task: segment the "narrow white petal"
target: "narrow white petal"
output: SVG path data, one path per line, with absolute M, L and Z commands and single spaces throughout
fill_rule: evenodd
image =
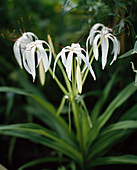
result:
M 113 59 L 110 64 L 111 66 L 112 64 L 117 58 L 117 56 L 120 52 L 120 44 L 116 37 L 112 36 L 112 38 L 110 33 L 108 36 L 108 38 L 112 40 L 113 44 L 113 49 L 111 53 L 112 55 L 114 53 Z
M 53 77 L 54 79 L 55 70 L 57 61 L 59 58 L 60 57 L 61 57 L 63 52 L 62 51 L 59 53 L 58 54 L 56 57 L 55 61 L 54 62 L 53 73 Z
M 27 48 L 24 54 L 24 59 L 27 61 L 24 61 L 24 66 L 27 71 L 32 75 L 34 81 L 35 79 L 36 74 L 35 69 L 35 47 L 31 48 L 32 49 L 28 48 Z
M 30 56 L 26 53 L 30 53 L 31 49 L 29 43 L 27 47 L 27 48 L 24 53 L 23 56 L 23 63 L 24 67 L 29 74 L 31 74 L 31 71 L 27 61 L 27 57 Z
M 93 39 L 92 38 L 92 43 L 90 41 L 90 40 L 92 36 L 92 34 L 99 33 L 100 35 L 100 31 L 96 31 L 92 33 L 88 36 L 88 37 L 86 41 L 86 50 L 88 53 L 88 47 L 89 49 L 88 44 L 90 44 L 91 45 L 93 43 Z
M 73 53 L 74 52 L 70 51 L 67 58 L 66 65 L 66 71 L 69 79 L 71 82 L 71 78 L 72 64 Z
M 94 72 L 89 62 L 86 57 L 82 54 L 78 56 L 85 62 L 86 66 L 87 67 L 88 67 L 90 72 L 92 75 L 95 81 L 96 79 L 96 77 Z M 84 69 L 85 71 L 85 68 Z M 82 70 L 82 72 L 83 72 L 83 71 Z
M 33 80 L 34 82 L 36 74 L 35 67 L 35 47 L 33 47 L 30 52 L 30 55 L 27 57 L 28 61 L 27 59 L 28 63 L 28 64 L 30 68 L 32 74 Z
M 108 38 L 104 36 L 104 37 L 101 43 L 102 49 L 102 69 L 104 69 L 107 61 L 108 50 L 109 48 Z
M 95 24 L 91 29 L 89 34 L 90 36 L 90 44 L 92 44 L 95 34 L 99 27 L 104 27 L 104 25 L 99 23 Z
M 65 52 L 62 52 L 62 57 L 61 57 L 63 65 L 66 67 L 66 61 L 67 61 Z
M 33 41 L 33 37 L 36 39 L 34 40 L 38 40 L 38 38 L 34 33 L 30 32 L 25 32 L 24 35 L 29 39 L 32 41 Z
M 20 51 L 20 44 L 18 40 L 14 43 L 13 49 L 15 57 L 17 61 L 21 68 L 22 68 L 22 63 Z
M 37 44 L 37 48 L 38 50 L 37 51 L 39 58 L 43 59 L 42 60 L 45 72 L 47 72 L 47 71 L 49 68 L 49 62 L 47 54 L 45 50 L 42 45 L 43 44 L 39 44 L 38 46 Z
M 98 54 L 99 56 L 98 52 L 99 50 L 98 49 L 98 44 L 97 46 L 98 41 L 101 36 L 99 33 L 98 36 L 97 34 L 93 42 L 93 52 L 96 60 L 98 60 Z M 103 37 L 103 39 L 104 39 L 104 38 Z
M 44 43 L 48 46 L 49 50 L 49 58 L 48 56 L 49 60 L 48 65 L 49 63 L 48 68 L 49 68 L 51 63 L 52 55 L 51 47 L 50 46 L 46 41 L 41 41 Z

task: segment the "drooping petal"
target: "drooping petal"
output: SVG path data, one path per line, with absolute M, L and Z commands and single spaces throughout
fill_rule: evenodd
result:
M 100 35 L 100 31 L 94 31 L 96 32 L 92 32 L 88 37 L 86 41 L 86 51 L 88 52 L 89 47 L 88 46 L 89 43 L 90 45 L 94 42 L 90 43 L 90 39 L 92 36 L 93 33 L 95 36 L 95 33 L 99 33 Z M 92 41 L 93 41 L 93 40 L 92 39 Z
M 26 47 L 28 47 L 24 53 L 24 56 L 23 56 L 25 60 L 24 62 L 24 66 L 27 71 L 32 75 L 33 79 L 34 82 L 36 74 L 35 67 L 35 48 L 37 47 L 32 47 L 31 50 L 29 46 Z M 28 45 L 30 45 L 29 43 Z
M 68 55 L 68 57 L 66 63 L 66 71 L 69 79 L 71 82 L 71 78 L 72 64 L 73 52 L 71 50 Z
M 15 57 L 17 61 L 21 68 L 22 68 L 22 61 L 20 51 L 20 42 L 18 41 L 16 41 L 13 46 L 13 49 Z
M 61 57 L 63 65 L 64 65 L 65 68 L 66 66 L 66 61 L 67 61 L 65 52 L 62 52 L 62 57 Z
M 98 47 L 97 43 L 99 39 L 101 36 L 99 33 L 98 36 L 97 34 L 93 42 L 93 52 L 96 60 L 98 60 L 98 54 L 99 56 L 98 51 Z
M 48 46 L 49 50 L 49 54 L 48 61 L 49 59 L 48 64 L 48 69 L 50 67 L 52 56 L 52 51 L 50 46 L 46 41 L 42 41 L 42 43 L 46 44 Z M 47 53 L 46 52 L 46 54 L 47 54 Z
M 108 50 L 109 48 L 108 38 L 104 36 L 102 42 L 101 43 L 102 49 L 101 47 L 102 51 L 102 69 L 104 69 L 107 61 Z
M 90 44 L 92 44 L 93 40 L 97 30 L 98 30 L 99 27 L 104 27 L 104 25 L 99 23 L 95 24 L 91 29 L 89 34 L 90 36 Z
M 35 40 L 38 40 L 38 38 L 34 33 L 30 32 L 26 32 L 22 35 L 27 36 L 25 37 L 29 40 L 28 41 L 32 42 L 33 40 L 33 36 Z
M 120 43 L 117 39 L 116 37 L 112 36 L 112 34 L 108 34 L 107 36 L 113 43 L 113 49 L 111 53 L 112 55 L 114 53 L 113 59 L 110 64 L 111 65 L 117 58 L 117 56 L 120 52 Z
M 45 50 L 42 45 L 43 44 L 38 44 L 37 47 L 38 50 L 37 51 L 39 57 L 37 57 L 42 59 L 42 60 L 45 72 L 47 72 L 47 71 L 49 68 L 49 62 L 47 54 Z
M 137 40 L 134 45 L 134 48 L 132 54 L 137 53 Z
M 91 65 L 90 64 L 86 57 L 82 54 L 78 56 L 85 62 L 86 67 L 88 67 L 90 72 L 94 79 L 95 81 L 96 79 L 96 77 Z
M 62 56 L 63 52 L 62 50 L 56 57 L 54 64 L 53 71 L 53 79 L 54 77 L 55 71 L 57 60 L 60 59 L 58 58 Z

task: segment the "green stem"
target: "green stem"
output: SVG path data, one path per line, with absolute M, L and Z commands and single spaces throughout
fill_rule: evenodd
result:
M 77 139 L 79 143 L 80 149 L 83 156 L 83 161 L 84 159 L 84 153 L 83 140 L 80 126 L 79 119 L 79 113 L 78 108 L 76 104 L 75 99 L 72 99 L 71 104 L 72 102 L 72 107 L 74 118 L 75 123 L 76 127 L 77 135 Z M 82 163 L 83 165 L 84 160 Z
M 62 84 L 55 75 L 54 78 L 56 82 L 64 94 L 68 96 L 69 94 Z M 49 71 L 52 76 L 53 74 L 53 72 L 51 68 L 49 68 Z

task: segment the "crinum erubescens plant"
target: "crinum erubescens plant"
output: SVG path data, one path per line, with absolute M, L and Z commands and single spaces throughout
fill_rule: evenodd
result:
M 21 68 L 24 68 L 28 73 L 32 75 L 34 82 L 36 75 L 36 68 L 39 66 L 40 77 L 42 85 L 44 85 L 44 76 L 47 71 L 49 71 L 64 94 L 58 109 L 57 109 L 50 103 L 35 94 L 28 93 L 18 89 L 5 87 L 0 89 L 0 91 L 12 91 L 16 93 L 28 96 L 34 99 L 38 103 L 40 104 L 41 108 L 37 110 L 33 104 L 32 113 L 42 120 L 49 128 L 49 129 L 37 124 L 31 123 L 0 126 L 0 130 L 2 134 L 12 135 L 29 139 L 42 144 L 62 153 L 62 157 L 57 157 L 53 160 L 48 158 L 41 159 L 22 166 L 20 169 L 43 162 L 50 161 L 54 161 L 67 162 L 73 160 L 78 169 L 91 169 L 93 166 L 105 164 L 127 163 L 137 164 L 137 157 L 132 155 L 113 156 L 105 156 L 114 142 L 118 141 L 122 137 L 130 132 L 124 129 L 128 129 L 137 128 L 137 121 L 127 120 L 128 116 L 128 112 L 126 118 L 121 118 L 121 121 L 105 127 L 104 126 L 112 115 L 116 108 L 126 101 L 136 90 L 136 87 L 131 84 L 121 91 L 108 106 L 104 112 L 100 115 L 100 111 L 109 94 L 112 85 L 115 79 L 116 73 L 107 84 L 99 100 L 94 107 L 90 114 L 84 100 L 85 95 L 82 95 L 82 90 L 89 71 L 95 81 L 97 79 L 92 64 L 94 60 L 98 60 L 100 55 L 102 59 L 102 70 L 106 66 L 110 45 L 110 40 L 113 46 L 112 51 L 113 58 L 111 64 L 116 60 L 118 55 L 120 52 L 120 41 L 112 34 L 113 30 L 110 28 L 106 27 L 102 24 L 96 23 L 91 29 L 85 45 L 86 49 L 82 48 L 79 43 L 72 43 L 71 46 L 66 46 L 56 55 L 50 36 L 48 34 L 48 43 L 43 40 L 39 40 L 37 36 L 34 33 L 28 32 L 23 33 L 21 37 L 16 40 L 13 48 L 15 56 Z M 64 87 L 55 73 L 56 65 L 58 65 L 62 73 L 66 85 Z M 68 102 L 68 121 L 65 120 L 61 114 L 60 114 L 65 104 L 66 99 Z M 52 58 L 54 57 L 53 71 L 50 66 Z M 73 121 L 73 129 L 71 126 Z M 101 52 L 98 51 L 101 47 Z M 134 110 L 135 112 L 136 105 Z

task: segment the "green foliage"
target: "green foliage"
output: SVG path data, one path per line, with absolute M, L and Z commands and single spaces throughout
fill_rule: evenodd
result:
M 4 33 L 5 39 L 1 36 L 0 43 L 1 48 L 0 57 L 0 130 L 1 137 L 0 144 L 0 152 L 6 156 L 0 157 L 0 163 L 7 165 L 9 169 L 16 169 L 20 170 L 37 166 L 42 164 L 55 163 L 56 169 L 61 170 L 69 169 L 73 170 L 80 169 L 90 169 L 99 165 L 116 164 L 137 164 L 137 152 L 135 146 L 130 146 L 134 150 L 129 154 L 124 143 L 120 141 L 127 141 L 132 142 L 129 137 L 136 132 L 137 124 L 137 104 L 136 92 L 137 88 L 133 83 L 134 77 L 130 63 L 132 60 L 135 64 L 135 53 L 133 56 L 133 50 L 136 39 L 136 30 L 137 26 L 136 21 L 137 15 L 136 11 L 137 5 L 136 0 L 129 1 L 81 0 L 37 0 L 5 0 L 0 2 L 0 15 L 2 16 L 0 22 L 0 33 Z M 21 35 L 20 30 L 25 31 L 30 31 L 36 33 L 40 39 L 45 39 L 47 42 L 47 34 L 51 35 L 55 49 L 57 53 L 61 50 L 59 46 L 64 46 L 81 41 L 82 48 L 86 48 L 84 42 L 87 36 L 86 31 L 96 23 L 102 23 L 113 28 L 113 34 L 118 37 L 121 42 L 125 42 L 121 46 L 123 53 L 120 54 L 118 62 L 114 64 L 108 70 L 108 66 L 103 72 L 97 65 L 97 62 L 93 63 L 93 67 L 98 77 L 95 83 L 88 76 L 85 82 L 83 89 L 83 94 L 76 96 L 77 92 L 71 88 L 71 83 L 67 78 L 63 80 L 66 76 L 63 65 L 58 60 L 58 67 L 56 73 L 57 77 L 53 80 L 52 75 L 53 62 L 49 71 L 46 75 L 46 84 L 42 88 L 37 78 L 33 85 L 29 76 L 17 66 L 11 47 L 14 43 L 6 39 L 12 39 L 14 42 L 16 38 L 11 36 L 15 30 L 15 35 Z M 50 149 L 42 155 L 38 147 L 38 153 L 30 159 L 25 152 L 20 155 L 21 160 L 25 154 L 27 161 L 20 161 L 15 167 L 13 159 L 15 155 L 16 147 L 16 141 L 18 141 L 18 137 L 25 141 L 26 139 Z M 120 145 L 120 151 L 117 152 L 117 145 Z M 111 59 L 110 52 L 107 60 Z M 57 85 L 61 86 L 61 93 Z M 21 145 L 19 147 L 24 149 L 26 147 Z M 5 144 L 7 153 L 5 152 Z M 9 159 L 9 163 L 5 162 Z

